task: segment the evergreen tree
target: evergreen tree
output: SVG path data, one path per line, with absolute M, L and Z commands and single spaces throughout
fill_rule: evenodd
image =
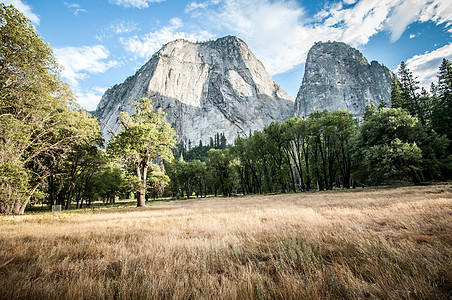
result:
M 432 125 L 435 130 L 440 134 L 445 134 L 449 140 L 452 140 L 452 72 L 452 65 L 450 61 L 444 58 L 443 61 L 439 69 L 437 91 L 437 96 L 436 96 L 432 110 Z
M 438 81 L 438 91 L 441 95 L 452 94 L 452 63 L 448 60 L 444 58 L 439 68 Z
M 422 126 L 426 124 L 424 108 L 417 90 L 419 90 L 419 83 L 416 79 L 403 61 L 402 61 L 399 67 L 399 74 L 401 86 L 401 108 L 405 109 L 413 116 L 418 117 L 422 124 Z
M 402 96 L 401 91 L 401 85 L 397 77 L 398 76 L 394 76 L 392 81 L 391 92 L 391 107 L 394 108 L 401 108 L 403 104 Z
M 224 133 L 222 133 L 220 137 L 220 143 L 219 148 L 223 150 L 226 149 L 227 145 L 227 143 Z

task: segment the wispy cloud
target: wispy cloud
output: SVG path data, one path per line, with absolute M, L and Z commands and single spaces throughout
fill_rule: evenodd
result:
M 106 87 L 94 87 L 86 91 L 76 90 L 75 92 L 77 100 L 78 103 L 87 110 L 91 111 L 95 110 L 103 95 L 108 88 Z
M 186 6 L 185 12 L 200 23 L 202 27 L 218 35 L 229 34 L 234 34 L 243 38 L 272 75 L 285 72 L 305 61 L 307 52 L 316 41 L 336 40 L 348 43 L 355 47 L 367 44 L 371 37 L 383 31 L 389 32 L 391 41 L 397 41 L 409 25 L 414 22 L 421 22 L 432 21 L 438 24 L 444 24 L 447 28 L 452 26 L 452 2 L 448 0 L 382 0 L 378 1 L 370 0 L 347 0 L 328 4 L 312 18 L 308 18 L 299 2 L 292 0 L 207 0 L 200 2 L 195 1 Z
M 40 24 L 40 20 L 39 16 L 32 12 L 32 7 L 24 3 L 20 0 L 4 0 L 0 1 L 7 5 L 11 4 L 18 10 L 22 13 L 30 20 L 35 24 L 38 25 Z
M 115 22 L 110 25 L 110 28 L 113 32 L 117 34 L 128 33 L 135 31 L 139 29 L 139 27 L 137 23 L 132 21 L 117 21 L 119 22 Z
M 62 77 L 67 80 L 72 87 L 76 89 L 79 85 L 79 81 L 88 78 L 90 74 L 97 73 L 102 73 L 113 67 L 117 67 L 120 63 L 115 60 L 107 60 L 110 54 L 108 50 L 103 45 L 98 45 L 94 46 L 74 47 L 57 48 L 54 51 L 58 61 L 63 66 Z
M 100 29 L 100 34 L 96 35 L 96 39 L 101 42 L 105 39 L 116 37 L 119 35 L 122 35 L 131 33 L 135 31 L 140 30 L 138 23 L 131 21 L 120 20 L 118 21 L 114 21 L 106 28 Z
M 143 36 L 136 35 L 128 38 L 121 38 L 120 40 L 128 52 L 133 54 L 137 57 L 144 58 L 149 58 L 166 43 L 178 39 L 186 39 L 192 41 L 206 40 L 213 36 L 207 31 L 201 31 L 193 33 L 187 33 L 180 30 L 183 26 L 183 22 L 178 18 L 174 18 L 170 20 L 170 24 L 161 28 L 158 30 L 149 32 Z
M 185 13 L 189 13 L 195 10 L 200 9 L 206 8 L 210 3 L 210 1 L 200 2 L 193 1 L 187 5 L 185 9 Z
M 149 6 L 149 3 L 154 3 L 163 2 L 167 0 L 110 0 L 109 2 L 113 4 L 119 5 L 128 8 L 137 8 L 141 9 L 150 7 Z
M 110 69 L 120 65 L 119 61 L 108 59 L 111 53 L 102 45 L 94 45 L 96 46 L 70 47 L 58 48 L 54 50 L 55 55 L 62 68 L 63 68 L 61 76 L 70 84 L 72 89 L 76 94 L 78 103 L 88 110 L 93 110 L 95 109 L 103 94 L 107 88 L 99 87 L 93 87 L 88 90 L 81 88 L 80 81 L 87 79 L 92 75 L 90 74 L 103 73 Z
M 443 58 L 450 60 L 452 60 L 452 42 L 446 45 L 433 51 L 427 52 L 423 54 L 414 56 L 406 61 L 407 66 L 413 74 L 413 75 L 417 76 L 420 82 L 420 86 L 424 87 L 428 90 L 432 82 L 436 84 L 438 80 L 437 79 L 438 70 Z M 394 72 L 398 72 L 395 69 Z
M 82 12 L 87 13 L 87 10 L 80 7 L 80 5 L 76 3 L 72 3 L 64 2 L 64 5 L 68 8 L 69 8 L 73 10 L 73 14 L 76 16 L 80 13 Z

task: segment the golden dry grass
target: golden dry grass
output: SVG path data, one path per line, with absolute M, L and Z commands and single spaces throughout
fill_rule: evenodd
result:
M 55 215 L 45 214 L 0 217 L 0 298 L 7 299 L 202 299 L 344 299 L 380 298 L 389 299 L 451 299 L 452 292 L 452 185 L 438 185 L 433 186 L 386 189 L 328 192 L 194 200 L 156 203 L 146 208 L 120 208 Z

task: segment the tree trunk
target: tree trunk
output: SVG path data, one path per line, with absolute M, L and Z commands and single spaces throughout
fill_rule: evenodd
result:
M 138 193 L 137 194 L 137 207 L 145 207 L 146 205 L 146 181 L 147 169 L 147 165 L 144 161 L 143 163 L 139 164 L 136 165 L 136 174 L 138 179 L 139 189 Z
M 55 205 L 55 198 L 54 185 L 54 181 L 53 174 L 50 174 L 49 179 L 49 201 L 51 206 L 54 205 Z
M 140 190 L 137 194 L 137 207 L 144 207 L 146 206 L 145 195 L 145 190 L 144 188 L 140 188 Z

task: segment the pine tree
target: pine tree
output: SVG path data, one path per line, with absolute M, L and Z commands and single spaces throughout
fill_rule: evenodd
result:
M 417 116 L 420 120 L 423 125 L 425 125 L 425 114 L 419 95 L 417 91 L 419 88 L 419 83 L 416 79 L 403 61 L 402 61 L 399 68 L 399 74 L 401 86 L 401 91 L 402 103 L 401 107 L 405 109 L 413 116 Z
M 452 94 L 452 63 L 448 60 L 444 58 L 439 68 L 438 81 L 438 92 L 439 92 L 442 97 L 446 94 Z
M 400 85 L 400 83 L 397 77 L 398 76 L 394 76 L 392 81 L 391 92 L 391 107 L 394 108 L 401 108 L 402 106 L 401 83 Z
M 451 62 L 444 58 L 443 61 L 439 69 L 437 91 L 437 96 L 434 102 L 432 110 L 432 123 L 433 127 L 437 132 L 441 134 L 445 134 L 452 141 L 451 125 L 452 127 L 452 66 Z

